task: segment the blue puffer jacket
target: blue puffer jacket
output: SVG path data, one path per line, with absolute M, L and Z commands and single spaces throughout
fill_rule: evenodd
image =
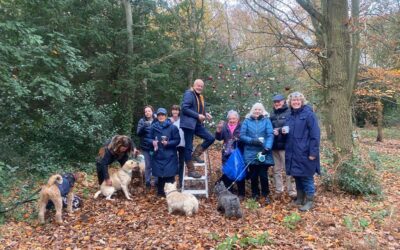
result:
M 269 118 L 261 116 L 256 119 L 252 117 L 246 118 L 242 124 L 240 132 L 240 139 L 244 144 L 244 158 L 246 165 L 253 161 L 251 164 L 258 165 L 274 165 L 271 148 L 272 150 L 273 140 L 274 138 L 272 125 Z M 259 152 L 263 150 L 263 146 L 258 146 L 252 145 L 251 141 L 260 137 L 264 137 L 264 148 L 269 150 L 267 154 L 265 155 L 266 159 L 264 162 L 259 162 L 258 160 L 254 160 Z
M 296 110 L 293 109 L 287 121 L 286 125 L 289 126 L 289 134 L 287 134 L 285 159 L 286 163 L 286 174 L 293 176 L 312 176 L 316 173 L 320 174 L 320 158 L 319 154 L 320 138 L 320 129 L 318 124 L 318 120 L 315 114 L 309 106 L 306 105 Z M 315 156 L 316 160 L 309 160 L 308 156 Z
M 152 124 L 150 134 L 150 138 L 154 138 L 157 137 L 158 141 L 158 150 L 154 151 L 153 145 L 152 147 L 153 153 L 151 158 L 152 170 L 152 174 L 157 177 L 170 177 L 175 176 L 178 172 L 178 162 L 177 151 L 176 147 L 180 142 L 180 137 L 178 128 L 175 125 L 174 126 L 168 118 L 165 122 L 161 123 L 158 121 L 156 121 Z M 161 136 L 167 136 L 168 140 L 168 144 L 164 147 L 161 143 Z M 147 142 L 152 145 L 153 139 L 147 139 Z

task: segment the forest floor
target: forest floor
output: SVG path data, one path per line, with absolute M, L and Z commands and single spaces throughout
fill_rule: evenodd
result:
M 377 167 L 382 182 L 383 194 L 380 198 L 349 195 L 338 190 L 328 191 L 323 188 L 320 177 L 316 177 L 317 189 L 315 209 L 301 214 L 296 207 L 289 206 L 290 198 L 286 195 L 282 199 L 273 201 L 272 205 L 265 207 L 249 199 L 241 203 L 245 216 L 240 219 L 227 219 L 216 210 L 216 198 L 212 194 L 209 199 L 201 198 L 199 213 L 192 217 L 187 217 L 177 214 L 168 215 L 166 200 L 155 195 L 154 190 L 146 194 L 141 187 L 136 188 L 132 201 L 128 201 L 120 192 L 114 201 L 107 201 L 103 198 L 93 199 L 93 195 L 97 190 L 95 176 L 90 176 L 90 187 L 77 187 L 77 194 L 84 199 L 84 207 L 71 215 L 63 214 L 64 224 L 59 226 L 54 223 L 54 211 L 48 212 L 45 225 L 37 224 L 37 210 L 33 203 L 23 205 L 18 209 L 20 216 L 10 218 L 0 226 L 0 249 L 233 249 L 237 248 L 266 249 L 400 249 L 400 138 L 387 139 L 382 143 L 378 143 L 366 133 L 360 140 L 360 147 L 367 152 L 373 152 L 380 163 Z M 210 182 L 212 188 L 220 169 L 220 152 L 214 147 L 209 151 L 214 173 Z

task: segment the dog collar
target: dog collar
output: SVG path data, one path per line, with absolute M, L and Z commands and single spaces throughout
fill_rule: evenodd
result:
M 166 196 L 170 194 L 171 193 L 175 192 L 179 192 L 177 189 L 175 190 L 173 190 L 167 193 L 166 192 Z
M 126 171 L 126 170 L 122 168 L 123 171 L 128 174 L 131 174 L 131 171 Z

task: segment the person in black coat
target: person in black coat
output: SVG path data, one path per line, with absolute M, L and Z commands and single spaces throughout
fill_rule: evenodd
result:
M 286 103 L 285 96 L 278 94 L 272 98 L 273 104 L 273 111 L 271 112 L 270 119 L 273 126 L 274 132 L 274 141 L 272 149 L 272 153 L 274 160 L 275 164 L 273 168 L 273 173 L 275 188 L 275 193 L 278 197 L 282 195 L 284 191 L 283 176 L 285 165 L 285 151 L 286 137 L 282 133 L 282 127 L 285 125 L 286 121 L 290 115 L 290 110 Z M 291 176 L 286 175 L 286 180 L 287 190 L 290 197 L 296 197 L 296 192 L 294 182 Z
M 165 183 L 172 183 L 175 181 L 175 177 L 178 173 L 178 160 L 177 151 L 176 147 L 180 144 L 180 137 L 178 128 L 172 124 L 172 123 L 167 117 L 167 110 L 163 108 L 159 108 L 157 111 L 157 120 L 152 124 L 150 132 L 150 138 L 155 138 L 148 140 L 152 145 L 152 158 L 151 156 L 152 172 L 153 176 L 158 177 L 157 190 L 157 194 L 160 196 L 165 196 L 164 189 Z
M 155 139 L 150 137 L 150 131 L 151 125 L 155 119 L 154 114 L 154 110 L 152 106 L 148 105 L 144 107 L 144 117 L 139 120 L 137 128 L 137 134 L 140 138 L 140 143 L 139 147 L 144 157 L 145 161 L 145 179 L 146 187 L 149 188 L 151 187 L 151 179 L 152 175 L 151 174 L 152 172 L 150 160 L 150 151 L 152 147 L 151 141 L 153 141 L 150 139 Z M 157 183 L 157 180 L 154 180 L 155 184 Z
M 196 79 L 193 84 L 192 88 L 188 90 L 184 93 L 183 100 L 181 105 L 182 115 L 181 113 L 180 127 L 184 131 L 185 143 L 185 161 L 188 171 L 188 177 L 200 178 L 201 174 L 195 172 L 193 160 L 199 163 L 204 163 L 200 156 L 215 140 L 212 134 L 205 128 L 203 123 L 206 119 L 211 120 L 212 118 L 210 114 L 206 112 L 205 102 L 202 93 L 204 86 L 204 82 L 200 79 Z M 203 143 L 197 146 L 192 155 L 193 147 L 193 143 L 194 135 L 195 135 L 203 139 Z
M 228 160 L 231 154 L 234 149 L 239 148 L 242 152 L 243 146 L 239 139 L 240 139 L 240 131 L 241 125 L 239 121 L 240 118 L 238 113 L 232 109 L 228 113 L 227 118 L 228 122 L 226 123 L 222 121 L 218 124 L 216 129 L 215 136 L 216 140 L 223 141 L 223 146 L 221 154 L 222 164 L 223 166 L 227 160 Z M 241 200 L 245 197 L 245 179 L 241 181 L 236 181 L 237 186 L 238 190 L 238 195 Z M 221 178 L 227 188 L 230 187 L 235 180 L 230 180 L 224 173 Z
M 310 106 L 306 105 L 307 102 L 303 94 L 298 92 L 295 92 L 289 95 L 288 102 L 291 109 L 291 114 L 281 132 L 287 137 L 285 151 L 286 171 L 287 175 L 291 175 L 295 178 L 297 194 L 295 204 L 304 206 L 298 208 L 302 211 L 310 210 L 313 206 L 315 192 L 314 175 L 320 173 L 320 130 L 317 117 Z
M 106 142 L 104 146 L 100 148 L 98 155 L 96 158 L 96 165 L 98 180 L 100 186 L 105 180 L 108 186 L 112 186 L 112 182 L 109 176 L 108 171 L 108 166 L 115 161 L 119 162 L 122 167 L 128 159 L 129 155 L 132 151 L 136 156 L 137 152 L 134 144 L 131 139 L 127 136 L 123 135 L 115 135 L 111 140 Z

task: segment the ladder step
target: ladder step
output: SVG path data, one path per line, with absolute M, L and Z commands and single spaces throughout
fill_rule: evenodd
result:
M 194 166 L 197 167 L 204 167 L 207 165 L 204 163 L 194 163 Z
M 206 176 L 202 176 L 199 178 L 195 178 L 187 176 L 184 176 L 183 179 L 186 180 L 194 180 L 203 181 L 207 180 L 207 177 Z
M 209 195 L 207 194 L 209 193 L 205 190 L 184 190 L 183 193 L 199 194 Z

